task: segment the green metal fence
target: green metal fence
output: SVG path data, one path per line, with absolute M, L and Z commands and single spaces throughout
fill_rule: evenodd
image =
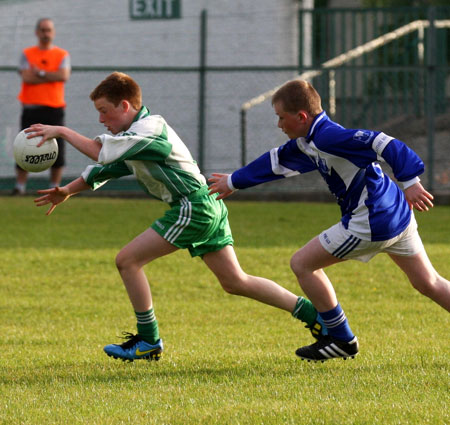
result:
M 324 108 L 333 119 L 349 128 L 372 128 L 390 132 L 396 130 L 398 134 L 390 134 L 409 143 L 427 162 L 426 184 L 432 191 L 436 185 L 442 191 L 442 182 L 448 180 L 450 162 L 445 158 L 436 158 L 437 151 L 450 149 L 450 134 L 445 132 L 435 141 L 436 128 L 443 125 L 436 120 L 449 112 L 450 28 L 450 7 L 404 7 L 400 8 L 342 9 L 316 9 L 299 11 L 299 34 L 298 77 L 311 81 L 321 94 Z M 277 86 L 243 103 L 241 110 L 241 131 L 242 165 L 252 159 L 252 152 L 260 131 L 252 118 L 263 103 L 268 103 Z M 417 138 L 418 134 L 425 139 L 425 143 Z
M 425 113 L 423 95 L 429 72 L 431 67 L 435 75 L 434 89 L 436 113 L 445 112 L 448 106 L 443 88 L 449 69 L 450 62 L 449 27 L 437 27 L 435 22 L 450 19 L 450 7 L 433 7 L 427 8 L 404 7 L 400 8 L 366 9 L 316 9 L 312 11 L 300 10 L 299 15 L 300 34 L 299 53 L 299 70 L 303 72 L 312 69 L 318 69 L 329 60 L 400 28 L 404 28 L 414 22 L 427 20 L 432 24 L 427 28 L 419 27 L 402 36 L 397 37 L 368 53 L 349 61 L 334 70 L 341 91 L 339 95 L 340 108 L 336 115 L 347 126 L 367 126 L 379 124 L 391 117 L 402 113 L 419 115 Z M 313 27 L 311 64 L 305 64 L 304 39 L 305 33 L 302 27 L 306 15 L 312 15 Z M 329 84 L 329 75 L 323 74 L 315 83 L 323 87 L 325 105 L 330 109 Z M 355 115 L 354 111 L 359 102 L 361 112 Z
M 88 92 L 110 71 L 119 70 L 129 73 L 139 81 L 148 97 L 144 100 L 155 113 L 161 113 L 178 130 L 206 174 L 213 172 L 230 172 L 285 141 L 276 124 L 276 118 L 270 104 L 270 94 L 275 87 L 296 76 L 307 74 L 322 95 L 324 107 L 332 118 L 349 128 L 372 128 L 383 131 L 408 143 L 426 162 L 426 175 L 422 178 L 428 189 L 450 194 L 450 162 L 447 153 L 450 149 L 450 78 L 450 7 L 420 8 L 409 7 L 392 9 L 326 9 L 300 10 L 298 15 L 299 33 L 298 64 L 271 66 L 210 66 L 208 62 L 208 36 L 213 36 L 214 26 L 209 24 L 206 11 L 199 18 L 199 48 L 201 53 L 198 66 L 182 67 L 73 67 L 73 74 L 67 88 L 68 103 L 67 124 L 84 134 L 99 135 L 104 129 L 93 120 Z M 19 106 L 16 97 L 19 81 L 15 67 L 0 66 L 0 97 L 4 100 L 0 109 L 0 191 L 10 190 L 13 184 L 14 163 L 11 150 L 12 140 L 18 128 Z M 270 184 L 254 190 L 301 193 L 326 191 L 321 182 L 310 176 L 303 176 L 299 185 L 299 179 L 287 179 L 272 189 Z M 69 161 L 65 175 L 70 179 L 83 170 L 88 160 L 68 146 Z M 127 191 L 137 189 L 124 179 L 115 186 L 108 184 L 109 189 Z M 190 107 L 177 108 L 180 103 Z

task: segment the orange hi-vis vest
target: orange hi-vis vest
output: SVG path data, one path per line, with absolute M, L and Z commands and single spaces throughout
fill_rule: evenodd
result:
M 64 99 L 64 81 L 56 81 L 54 82 L 47 82 L 39 84 L 30 84 L 22 82 L 22 86 L 18 98 L 23 104 L 27 104 L 48 106 L 57 108 L 66 106 Z M 63 60 L 69 53 L 65 50 L 56 46 L 46 50 L 42 50 L 37 46 L 33 46 L 23 50 L 23 52 L 29 64 L 47 72 L 53 72 L 59 70 Z

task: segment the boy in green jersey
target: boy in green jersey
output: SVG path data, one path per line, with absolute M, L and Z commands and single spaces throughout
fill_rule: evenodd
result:
M 50 215 L 57 205 L 83 190 L 98 188 L 112 178 L 133 175 L 148 193 L 169 204 L 170 209 L 147 229 L 123 248 L 116 257 L 116 264 L 135 312 L 137 320 L 137 335 L 128 334 L 126 343 L 107 345 L 104 349 L 109 356 L 125 360 L 144 359 L 159 359 L 163 350 L 163 345 L 153 307 L 151 292 L 143 267 L 151 261 L 180 249 L 187 248 L 192 256 L 200 256 L 208 267 L 216 276 L 225 291 L 231 294 L 244 296 L 287 311 L 304 322 L 316 338 L 327 330 L 317 321 L 317 312 L 309 301 L 292 293 L 267 279 L 246 274 L 241 268 L 235 254 L 225 204 L 214 196 L 209 196 L 206 181 L 186 146 L 161 116 L 151 114 L 142 103 L 141 89 L 137 83 L 126 74 L 115 72 L 110 75 L 95 88 L 90 96 L 99 114 L 99 120 L 113 135 L 105 134 L 90 139 L 66 127 L 35 124 L 28 129 L 29 137 L 42 136 L 41 144 L 49 138 L 62 137 L 78 150 L 98 163 L 87 167 L 80 177 L 64 186 L 40 191 L 41 196 L 34 200 L 37 206 L 52 204 L 46 214 Z

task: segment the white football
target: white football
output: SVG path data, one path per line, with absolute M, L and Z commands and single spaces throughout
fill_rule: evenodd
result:
M 56 160 L 58 155 L 58 145 L 55 138 L 50 139 L 45 141 L 43 145 L 39 147 L 35 146 L 42 140 L 41 136 L 28 139 L 26 134 L 23 129 L 15 138 L 13 146 L 14 158 L 18 165 L 23 169 L 30 172 L 40 172 L 45 170 L 52 166 Z

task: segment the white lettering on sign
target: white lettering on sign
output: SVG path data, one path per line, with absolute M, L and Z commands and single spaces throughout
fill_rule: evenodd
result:
M 181 17 L 181 0 L 130 0 L 130 14 L 132 19 L 173 19 Z

